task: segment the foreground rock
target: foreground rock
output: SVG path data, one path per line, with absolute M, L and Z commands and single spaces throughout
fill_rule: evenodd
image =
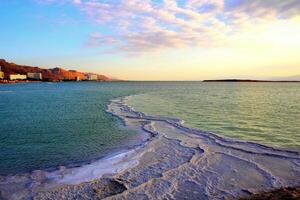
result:
M 297 188 L 285 188 L 272 191 L 262 193 L 253 195 L 251 197 L 247 198 L 243 198 L 240 200 L 299 200 L 300 198 L 300 189 L 299 187 Z

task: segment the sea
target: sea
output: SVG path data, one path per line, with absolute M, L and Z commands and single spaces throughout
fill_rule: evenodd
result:
M 54 170 L 61 166 L 79 166 L 102 158 L 114 152 L 135 145 L 140 139 L 139 132 L 129 129 L 116 117 L 106 112 L 107 106 L 111 100 L 122 97 L 128 97 L 127 104 L 137 111 L 143 112 L 148 115 L 169 117 L 182 119 L 186 126 L 213 133 L 233 139 L 250 141 L 278 148 L 300 151 L 300 83 L 248 83 L 198 82 L 72 82 L 50 83 L 24 83 L 0 85 L 0 176 L 29 173 L 35 170 Z

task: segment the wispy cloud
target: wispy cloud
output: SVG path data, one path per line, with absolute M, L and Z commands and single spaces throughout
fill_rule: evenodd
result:
M 87 41 L 87 47 L 107 46 L 120 51 L 124 51 L 128 53 L 136 53 L 154 51 L 170 48 L 199 47 L 205 48 L 224 45 L 229 41 L 232 36 L 251 30 L 266 24 L 271 24 L 277 21 L 290 19 L 300 15 L 300 0 L 197 0 L 166 0 L 162 1 L 146 0 L 64 0 L 64 2 L 73 4 L 92 21 L 108 28 L 112 30 L 113 34 L 97 33 L 91 33 Z M 59 2 L 56 0 L 44 0 L 44 2 Z

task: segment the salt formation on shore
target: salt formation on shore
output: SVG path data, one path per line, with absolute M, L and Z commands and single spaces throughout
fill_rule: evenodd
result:
M 144 155 L 140 158 L 139 165 L 113 177 L 125 184 L 127 190 L 122 193 L 111 198 L 115 199 L 124 198 L 134 199 L 139 198 L 162 199 L 222 199 L 226 197 L 231 198 L 248 195 L 260 191 L 283 187 L 300 185 L 300 156 L 298 152 L 277 149 L 250 142 L 237 141 L 221 137 L 211 133 L 204 132 L 186 127 L 182 125 L 181 120 L 147 116 L 142 113 L 136 112 L 125 104 L 125 99 L 113 102 L 110 106 L 110 111 L 120 117 L 128 124 L 144 124 L 143 129 L 158 136 L 146 147 Z
M 93 181 L 77 184 L 63 185 L 49 191 L 40 192 L 34 195 L 34 199 L 159 199 L 218 199 L 246 197 L 253 193 L 283 187 L 300 185 L 300 154 L 296 152 L 269 147 L 251 142 L 234 140 L 221 137 L 212 133 L 204 132 L 184 126 L 181 120 L 168 118 L 147 116 L 134 110 L 126 105 L 126 97 L 112 101 L 106 110 L 119 118 L 130 128 L 149 133 L 151 136 L 145 145 L 141 146 L 129 155 L 135 157 L 137 162 L 127 168 Z

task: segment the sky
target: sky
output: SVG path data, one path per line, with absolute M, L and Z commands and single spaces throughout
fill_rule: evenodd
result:
M 21 64 L 40 66 L 47 68 L 62 67 L 87 72 L 94 72 L 125 80 L 197 80 L 227 78 L 243 78 L 262 79 L 278 77 L 286 77 L 300 75 L 300 0 L 0 0 L 1 17 L 0 22 L 0 57 L 10 62 Z

